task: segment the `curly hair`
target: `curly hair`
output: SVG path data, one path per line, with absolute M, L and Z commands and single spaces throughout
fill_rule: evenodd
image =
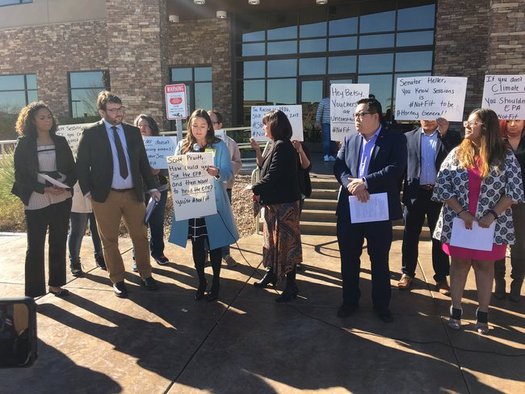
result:
M 188 129 L 181 148 L 181 153 L 184 154 L 192 150 L 193 145 L 197 142 L 191 131 L 193 123 L 196 118 L 202 118 L 207 121 L 208 130 L 207 128 L 206 141 L 207 145 L 210 145 L 219 141 L 220 141 L 215 135 L 213 125 L 211 119 L 206 110 L 202 109 L 196 109 L 190 116 L 187 125 Z
M 22 136 L 25 136 L 33 138 L 37 138 L 37 130 L 34 122 L 35 113 L 41 109 L 47 109 L 50 113 L 53 118 L 53 123 L 51 128 L 49 132 L 52 136 L 56 133 L 58 126 L 57 121 L 51 110 L 47 104 L 41 101 L 33 102 L 25 106 L 20 112 L 17 119 L 15 128 L 17 133 Z

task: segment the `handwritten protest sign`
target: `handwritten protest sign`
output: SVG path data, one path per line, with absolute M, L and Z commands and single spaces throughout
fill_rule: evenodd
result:
M 83 124 L 59 125 L 56 134 L 65 137 L 72 151 L 76 159 L 79 142 L 84 128 L 91 124 L 85 123 Z
M 145 147 L 149 162 L 151 167 L 157 169 L 167 169 L 168 165 L 166 159 L 167 156 L 171 156 L 174 154 L 177 142 L 177 137 L 149 136 L 144 136 L 143 138 Z
M 525 119 L 525 79 L 523 75 L 486 75 L 485 78 L 482 103 L 482 107 L 491 109 L 496 112 L 500 119 L 511 120 L 518 120 Z
M 463 77 L 448 77 L 427 76 L 423 77 L 414 77 L 398 78 L 396 88 L 395 120 L 432 120 L 441 117 L 445 118 L 450 121 L 461 121 L 463 118 L 463 114 L 466 91 L 467 78 Z
M 172 195 L 175 221 L 178 221 L 198 217 L 203 217 L 217 213 L 213 179 L 207 172 L 207 168 L 213 164 L 213 153 L 209 152 L 203 152 L 201 153 L 188 153 L 185 155 L 170 156 L 166 158 L 168 164 L 169 178 Z
M 266 141 L 267 139 L 264 135 L 262 120 L 263 117 L 267 112 L 278 109 L 282 111 L 287 115 L 292 127 L 293 134 L 291 139 L 300 141 L 304 140 L 303 132 L 302 105 L 273 106 L 251 106 L 251 137 L 258 141 Z
M 369 92 L 369 84 L 332 84 L 330 87 L 330 114 L 331 136 L 331 140 L 336 141 L 343 141 L 345 136 L 353 132 L 356 132 L 354 116 L 355 110 L 358 101 L 363 98 L 368 98 Z

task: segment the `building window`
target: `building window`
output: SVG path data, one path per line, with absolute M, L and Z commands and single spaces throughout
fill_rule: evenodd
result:
M 69 72 L 70 113 L 72 118 L 84 118 L 92 116 L 97 116 L 98 112 L 96 106 L 96 100 L 100 91 L 110 89 L 109 71 L 104 71 L 98 70 L 96 71 L 87 71 Z
M 23 107 L 29 103 L 37 100 L 37 89 L 36 74 L 21 74 L 19 75 L 0 75 L 0 113 L 16 114 Z
M 190 112 L 198 108 L 209 109 L 213 108 L 212 91 L 212 68 L 209 66 L 201 66 L 199 67 L 172 67 L 170 70 L 170 77 L 171 83 L 184 83 L 186 86 L 187 97 Z
M 0 0 L 0 6 L 14 5 L 19 4 L 28 3 L 32 3 L 32 0 Z

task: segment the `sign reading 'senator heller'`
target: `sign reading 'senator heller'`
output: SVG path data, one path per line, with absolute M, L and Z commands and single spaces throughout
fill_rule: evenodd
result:
M 169 180 L 172 193 L 174 216 L 175 220 L 178 221 L 198 217 L 203 217 L 217 213 L 216 201 L 215 199 L 213 177 L 208 174 L 207 168 L 213 165 L 213 153 L 209 152 L 197 152 L 184 155 L 169 156 L 167 159 L 169 175 Z
M 345 136 L 356 132 L 354 115 L 358 100 L 369 97 L 369 84 L 332 84 L 330 87 L 330 114 L 331 140 L 336 141 L 343 141 Z
M 170 85 L 165 85 L 165 99 L 167 119 L 170 120 L 183 119 L 187 117 L 188 115 L 187 103 L 186 88 L 185 84 L 174 84 Z
M 267 106 L 251 106 L 251 137 L 258 141 L 266 141 L 267 139 L 264 134 L 262 120 L 265 114 L 273 110 L 280 110 L 286 114 L 291 124 L 293 134 L 291 140 L 304 141 L 303 130 L 302 107 L 301 105 L 289 105 L 277 106 L 269 105 Z
M 482 103 L 482 107 L 491 109 L 497 113 L 498 118 L 508 120 L 520 120 L 525 119 L 525 79 L 524 75 L 486 75 L 485 78 Z
M 168 169 L 168 164 L 166 158 L 169 156 L 173 156 L 175 152 L 177 141 L 177 137 L 153 136 L 143 136 L 143 139 L 150 166 L 155 169 Z
M 462 121 L 466 91 L 467 81 L 467 77 L 450 77 L 427 76 L 423 77 L 414 77 L 398 78 L 396 86 L 395 115 L 395 120 L 433 120 L 442 117 L 450 121 Z

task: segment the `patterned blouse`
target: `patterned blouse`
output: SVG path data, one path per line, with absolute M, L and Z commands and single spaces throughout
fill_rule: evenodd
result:
M 505 160 L 503 172 L 492 166 L 489 175 L 482 180 L 479 198 L 475 218 L 479 219 L 489 212 L 498 202 L 505 195 L 511 198 L 514 203 L 525 201 L 524 192 L 520 166 L 512 151 L 508 149 Z M 448 155 L 442 165 L 438 174 L 432 198 L 435 201 L 443 202 L 454 196 L 462 207 L 469 207 L 468 193 L 469 189 L 467 168 L 460 167 L 456 154 L 458 148 L 454 148 Z M 494 244 L 514 244 L 515 239 L 511 207 L 497 218 L 495 229 Z M 453 218 L 457 216 L 454 210 L 444 203 L 433 235 L 433 236 L 433 237 L 447 243 L 450 242 Z

